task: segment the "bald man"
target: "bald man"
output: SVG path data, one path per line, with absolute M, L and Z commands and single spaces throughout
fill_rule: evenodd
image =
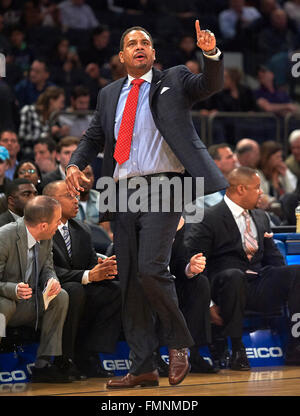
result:
M 223 336 L 230 336 L 232 344 L 231 368 L 235 370 L 249 370 L 250 367 L 242 340 L 244 311 L 249 310 L 260 312 L 271 312 L 287 303 L 289 308 L 290 318 L 290 327 L 286 358 L 286 364 L 300 365 L 300 342 L 292 327 L 300 311 L 300 265 L 288 266 L 274 243 L 268 218 L 263 210 L 255 209 L 262 193 L 260 186 L 260 179 L 255 170 L 245 167 L 240 167 L 233 170 L 228 177 L 229 184 L 223 201 L 213 207 L 206 209 L 204 219 L 201 223 L 193 224 L 187 237 L 186 242 L 190 257 L 201 251 L 206 258 L 206 272 L 211 284 L 212 299 L 218 306 L 220 314 L 223 320 L 223 326 L 219 328 Z
M 235 154 L 237 162 L 237 164 L 241 166 L 245 166 L 254 169 L 256 169 L 260 158 L 260 147 L 257 141 L 254 140 L 249 138 L 244 138 L 239 141 L 238 141 L 236 145 Z

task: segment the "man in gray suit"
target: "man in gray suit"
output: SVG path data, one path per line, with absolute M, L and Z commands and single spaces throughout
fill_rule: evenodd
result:
M 0 336 L 5 336 L 6 326 L 34 325 L 41 328 L 40 341 L 35 364 L 32 374 L 32 382 L 68 382 L 72 380 L 61 372 L 51 363 L 51 356 L 60 356 L 62 352 L 62 331 L 68 307 L 68 295 L 61 287 L 54 270 L 52 256 L 52 237 L 56 231 L 61 219 L 61 206 L 55 199 L 45 196 L 37 196 L 26 204 L 23 217 L 0 228 L 0 314 L 2 325 Z M 42 293 L 50 278 L 54 278 L 53 284 L 47 296 L 55 296 L 50 302 L 46 311 L 43 300 Z

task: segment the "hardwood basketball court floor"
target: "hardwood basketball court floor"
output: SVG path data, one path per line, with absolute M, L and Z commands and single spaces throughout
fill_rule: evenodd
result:
M 93 378 L 66 384 L 26 383 L 0 385 L 0 398 L 6 396 L 11 398 L 17 396 L 38 397 L 70 397 L 79 396 L 83 397 L 94 396 L 110 398 L 121 396 L 132 397 L 148 397 L 157 398 L 165 396 L 179 396 L 183 397 L 194 396 L 229 396 L 233 397 L 240 396 L 300 396 L 300 367 L 284 366 L 276 367 L 258 367 L 246 372 L 240 371 L 222 370 L 217 374 L 189 374 L 183 382 L 177 386 L 170 386 L 167 378 L 160 378 L 160 383 L 159 387 L 155 387 L 113 390 L 107 389 L 105 385 L 107 379 L 99 379 Z

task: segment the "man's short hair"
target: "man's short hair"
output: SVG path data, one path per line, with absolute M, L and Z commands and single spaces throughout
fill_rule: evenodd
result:
M 73 145 L 78 145 L 80 141 L 80 140 L 78 137 L 74 136 L 66 136 L 61 139 L 57 145 L 56 149 L 57 153 L 60 153 L 63 147 L 67 147 Z
M 126 29 L 121 36 L 120 43 L 120 51 L 123 51 L 124 45 L 124 40 L 127 34 L 134 30 L 138 31 L 142 31 L 148 35 L 150 39 L 150 40 L 153 47 L 153 39 L 150 33 L 144 28 L 140 26 L 133 26 L 133 27 Z
M 51 153 L 56 150 L 56 144 L 54 140 L 50 138 L 39 138 L 35 141 L 34 146 L 36 146 L 38 144 L 45 144 L 47 147 L 50 153 Z
M 213 160 L 220 160 L 219 148 L 220 149 L 222 149 L 228 147 L 230 148 L 230 145 L 224 142 L 224 143 L 215 144 L 210 146 L 209 145 L 208 152 Z
M 5 133 L 11 133 L 16 135 L 16 136 L 18 140 L 18 136 L 16 131 L 12 129 L 6 128 L 8 129 L 4 129 L 0 131 L 0 140 L 2 139 L 2 135 Z
M 80 85 L 74 86 L 71 92 L 71 98 L 76 99 L 83 96 L 90 96 L 90 92 L 88 88 L 84 86 Z
M 19 186 L 25 184 L 31 184 L 33 183 L 24 178 L 17 178 L 10 182 L 6 188 L 5 194 L 7 198 L 14 195 L 19 189 Z
M 61 204 L 56 200 L 48 196 L 44 195 L 39 195 L 31 200 L 25 205 L 24 212 L 24 221 L 30 225 L 35 226 L 43 222 L 51 223 L 54 215 L 55 209 Z
M 250 182 L 255 174 L 257 174 L 256 170 L 245 166 L 241 166 L 234 169 L 229 173 L 228 178 L 227 178 L 230 185 L 230 187 L 236 186 L 240 184 L 245 184 L 245 182 Z

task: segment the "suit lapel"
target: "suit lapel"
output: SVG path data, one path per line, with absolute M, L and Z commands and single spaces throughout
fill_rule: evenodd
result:
M 261 221 L 260 217 L 255 210 L 249 212 L 255 224 L 257 230 L 258 248 L 257 252 L 254 254 L 257 254 L 261 247 L 263 247 L 264 229 L 263 225 Z
M 162 80 L 161 79 L 163 74 L 162 71 L 156 70 L 158 69 L 153 68 L 153 75 L 151 84 L 150 88 L 149 97 L 149 104 L 151 109 L 153 97 L 155 93 L 159 88 L 161 85 Z
M 66 259 L 68 259 L 68 262 L 71 263 L 71 260 L 68 254 L 68 253 L 64 239 L 59 230 L 58 229 L 53 237 L 53 239 L 55 243 L 62 252 L 63 250 L 64 256 L 62 256 Z M 72 238 L 71 240 L 71 245 L 72 243 Z
M 114 87 L 111 92 L 109 99 L 110 105 L 110 115 L 111 119 L 110 122 L 110 126 L 112 133 L 112 137 L 114 137 L 115 113 L 116 114 L 117 107 L 120 94 L 124 83 L 127 79 L 127 77 L 124 77 L 119 80 L 115 83 Z
M 222 204 L 224 208 L 224 213 L 223 217 L 224 221 L 224 227 L 225 227 L 228 234 L 232 236 L 233 241 L 235 237 L 238 239 L 239 243 L 239 249 L 240 253 L 244 258 L 248 259 L 244 250 L 242 242 L 241 234 L 234 217 L 232 213 L 223 199 L 220 204 Z

